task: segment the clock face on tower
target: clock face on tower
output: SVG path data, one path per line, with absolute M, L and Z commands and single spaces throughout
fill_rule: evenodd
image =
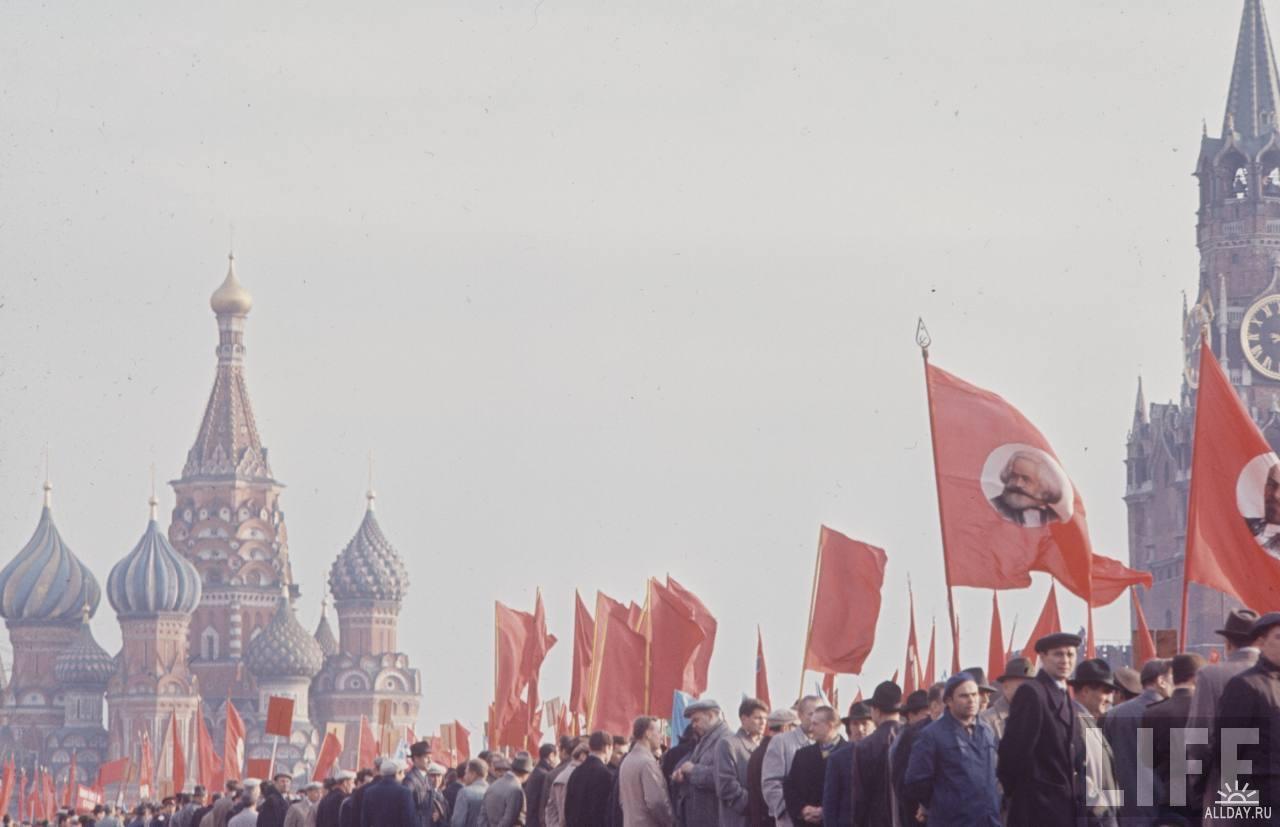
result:
M 1247 311 L 1241 322 L 1241 343 L 1246 359 L 1256 372 L 1271 379 L 1280 380 L 1280 294 L 1271 294 L 1258 299 Z

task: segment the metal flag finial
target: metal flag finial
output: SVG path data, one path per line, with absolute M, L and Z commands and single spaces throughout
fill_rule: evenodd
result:
M 932 342 L 931 337 L 925 324 L 922 317 L 918 317 L 918 321 L 915 339 L 917 344 L 922 350 L 927 351 Z

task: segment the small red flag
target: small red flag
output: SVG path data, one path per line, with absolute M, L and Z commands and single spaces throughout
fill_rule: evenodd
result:
M 63 806 L 68 809 L 74 808 L 75 800 L 75 791 L 77 787 L 77 759 L 76 752 L 73 748 L 71 755 L 68 771 L 67 780 L 64 786 L 64 799 Z M 0 814 L 5 811 L 0 807 Z
M 123 757 L 111 761 L 107 761 L 99 765 L 96 787 L 104 790 L 107 786 L 120 783 L 125 780 L 129 770 L 129 757 Z
M 837 701 L 835 697 L 836 683 L 836 674 L 831 673 L 824 674 L 821 686 L 823 694 L 825 695 L 828 702 L 833 708 L 837 706 Z M 895 671 L 892 681 L 896 683 L 899 674 Z
M 459 763 L 464 763 L 471 758 L 469 739 L 470 733 L 461 723 L 455 720 L 453 724 L 454 730 L 454 749 L 457 754 L 457 759 Z
M 228 698 L 225 705 L 226 717 L 224 731 L 223 772 L 224 780 L 242 780 L 241 772 L 244 765 L 244 748 L 246 731 L 244 722 L 231 700 Z
M 755 692 L 756 698 L 763 702 L 766 707 L 772 708 L 768 683 L 768 675 L 763 646 L 761 629 L 757 625 L 757 646 L 755 680 Z
M 1033 662 L 1037 659 L 1035 644 L 1042 637 L 1062 630 L 1056 597 L 1056 584 L 1052 584 L 1040 615 L 1021 654 Z
M 209 791 L 215 791 L 221 788 L 220 777 L 223 770 L 221 758 L 216 754 L 210 734 L 206 725 L 201 704 L 197 709 L 196 722 L 196 757 L 198 762 L 200 783 Z
M 1004 660 L 1005 648 L 1003 639 L 1002 624 L 998 604 L 997 593 L 993 590 L 992 597 L 992 615 L 990 631 L 987 675 L 988 681 L 993 680 L 1003 673 L 1005 664 Z
M 271 762 L 271 758 L 248 758 L 246 764 L 246 772 L 248 777 L 261 779 L 265 782 L 270 778 L 272 771 Z
M 184 746 L 180 737 L 179 729 L 175 711 L 171 715 L 171 725 L 170 730 L 172 757 L 172 778 L 174 795 L 180 793 L 184 788 L 186 780 L 186 758 Z
M 1136 617 L 1136 629 L 1134 633 L 1134 665 L 1139 669 L 1149 661 L 1156 658 L 1157 654 L 1156 646 L 1150 631 L 1143 611 L 1141 602 L 1135 589 L 1132 593 L 1132 600 Z
M 629 628 L 624 615 L 606 613 L 596 618 L 597 643 L 599 647 L 599 661 L 595 670 L 594 685 L 591 697 L 589 728 L 614 733 L 627 733 L 638 710 L 644 707 L 645 653 L 645 637 Z
M 575 715 L 585 715 L 587 711 L 588 686 L 591 668 L 595 624 L 579 593 L 575 590 L 574 636 L 573 641 L 572 676 L 569 705 L 570 711 Z
M 272 696 L 268 700 L 267 714 L 265 728 L 265 733 L 269 735 L 275 735 L 287 738 L 291 736 L 294 707 L 295 701 L 291 698 Z
M 914 598 L 910 582 L 908 579 L 909 609 L 909 623 L 902 688 L 904 695 L 910 694 L 918 689 L 922 671 L 919 654 L 919 650 L 914 613 Z
M 696 697 L 706 692 L 708 684 L 709 664 L 712 656 L 718 625 L 714 617 L 706 606 L 697 596 L 668 575 L 666 585 L 689 609 L 695 622 L 702 631 L 703 637 L 694 654 L 685 676 L 685 690 Z
M 373 769 L 377 751 L 378 743 L 367 717 L 362 714 L 360 721 L 357 755 L 359 768 Z
M 694 661 L 705 636 L 688 604 L 672 590 L 651 578 L 648 582 L 648 612 L 643 632 L 648 638 L 648 676 L 644 683 L 648 691 L 647 714 L 664 719 L 671 718 L 674 692 L 678 690 L 693 693 L 694 686 L 686 682 L 694 670 Z
M 817 556 L 814 592 L 803 667 L 822 673 L 858 674 L 874 643 L 876 625 L 880 609 L 886 554 L 882 549 L 852 539 L 822 525 Z
M 512 609 L 495 600 L 495 647 L 494 724 L 498 731 L 503 730 L 516 714 L 518 709 L 525 686 L 522 676 L 522 668 L 525 650 L 532 632 L 532 615 Z
M 313 781 L 322 781 L 328 776 L 330 771 L 336 763 L 342 752 L 342 743 L 334 731 L 327 731 L 318 754 L 313 775 Z
M 1185 564 L 1185 583 L 1196 582 L 1218 590 L 1260 610 L 1280 604 L 1280 459 L 1272 450 L 1229 381 L 1207 341 L 1201 341 L 1199 384 L 1196 404 L 1190 489 L 1188 503 Z M 1243 331 L 1252 343 L 1263 334 L 1260 321 L 1250 321 Z M 1187 625 L 1184 610 L 1179 645 L 1185 650 Z
M 923 676 L 923 689 L 929 689 L 936 681 L 935 655 L 936 653 L 936 621 L 931 621 L 931 634 L 927 658 Z

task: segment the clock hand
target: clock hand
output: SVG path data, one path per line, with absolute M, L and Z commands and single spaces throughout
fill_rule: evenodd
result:
M 1280 343 L 1280 333 L 1273 332 L 1269 334 L 1271 339 L 1272 343 Z

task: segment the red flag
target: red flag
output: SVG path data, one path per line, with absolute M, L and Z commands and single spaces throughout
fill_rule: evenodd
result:
M 129 760 L 127 756 L 99 764 L 97 780 L 95 785 L 98 789 L 105 790 L 107 786 L 125 781 L 129 768 Z
M 945 560 L 948 585 L 998 589 L 1025 588 L 1031 584 L 1030 571 L 1049 572 L 1072 592 L 1088 600 L 1090 594 L 1091 550 L 1083 502 L 1047 441 L 1029 420 L 998 395 L 967 383 L 927 362 L 926 369 Z
M 77 759 L 76 750 L 72 749 L 68 772 L 67 780 L 64 787 L 64 801 L 63 806 L 67 809 L 73 808 L 75 803 L 75 793 L 77 786 Z M 6 810 L 0 807 L 0 815 Z
M 1051 585 L 1051 587 L 1040 615 L 1021 654 L 1033 662 L 1038 658 L 1035 649 L 1035 643 L 1044 636 L 1061 631 L 1062 627 L 1056 597 L 1056 583 Z
M 1153 581 L 1151 573 L 1132 569 L 1117 560 L 1095 554 L 1092 558 L 1092 576 L 1093 596 L 1090 602 L 1094 608 L 1109 605 L 1133 585 L 1141 584 L 1151 588 Z
M 836 673 L 825 673 L 821 685 L 823 695 L 825 695 L 827 701 L 833 708 L 837 708 L 837 702 L 835 698 L 835 691 Z M 897 683 L 898 673 L 895 671 L 892 681 Z
M 820 534 L 809 626 L 805 650 L 804 668 L 825 673 L 858 674 L 873 645 L 880 606 L 886 556 L 884 550 L 853 540 L 823 525 Z
M 0 814 L 4 814 L 8 813 L 14 787 L 15 779 L 15 769 L 13 757 L 11 754 L 4 764 L 2 781 L 0 781 Z
M 246 772 L 249 777 L 263 779 L 265 784 L 270 779 L 272 772 L 271 759 L 269 758 L 248 758 L 246 764 Z
M 322 781 L 328 776 L 330 771 L 341 755 L 343 747 L 341 741 L 334 731 L 327 731 L 318 754 L 313 775 L 313 781 Z
M 51 768 L 43 771 L 41 787 L 40 791 L 41 801 L 46 818 L 55 818 L 58 807 L 53 777 Z
M 909 626 L 902 687 L 904 695 L 916 691 L 921 677 L 921 668 L 914 612 L 914 599 L 910 581 L 908 579 L 909 609 Z
M 196 755 L 199 767 L 199 777 L 201 785 L 208 791 L 214 791 L 220 789 L 219 777 L 222 771 L 222 759 L 216 754 L 210 734 L 206 725 L 201 704 L 197 711 L 196 722 Z
M 291 737 L 294 706 L 294 699 L 285 697 L 271 696 L 268 700 L 267 713 L 264 732 L 269 735 L 275 735 L 287 738 Z
M 641 631 L 641 624 L 643 620 L 644 612 L 643 607 L 632 601 L 628 608 L 628 626 L 635 631 Z
M 694 660 L 704 639 L 704 634 L 687 602 L 655 579 L 649 579 L 648 584 L 649 594 L 647 602 L 648 610 L 644 631 L 648 638 L 647 654 L 648 674 L 644 683 L 647 695 L 647 714 L 664 719 L 671 718 L 674 692 L 679 690 L 695 694 L 695 687 L 686 681 L 696 670 Z
M 575 612 L 572 665 L 572 678 L 569 705 L 570 712 L 574 715 L 585 715 L 587 711 L 587 689 L 590 677 L 595 624 L 579 593 L 575 589 Z
M 599 649 L 599 660 L 595 673 L 589 713 L 589 728 L 619 734 L 628 733 L 633 719 L 644 707 L 645 655 L 645 638 L 628 627 L 625 616 L 606 612 L 596 618 L 597 641 Z
M 936 621 L 931 621 L 931 634 L 927 659 L 923 675 L 922 688 L 927 689 L 933 685 L 936 681 L 935 659 L 936 647 Z
M 459 722 L 455 720 L 453 724 L 454 730 L 454 748 L 457 753 L 457 759 L 460 764 L 470 760 L 470 751 L 469 738 L 470 732 Z
M 708 684 L 708 672 L 718 627 L 717 621 L 702 601 L 694 594 L 668 575 L 666 579 L 667 588 L 686 604 L 694 620 L 702 631 L 703 638 L 693 656 L 692 662 L 686 671 L 685 690 L 696 697 L 706 692 Z
M 993 680 L 1003 673 L 1005 664 L 1004 655 L 1005 651 L 1001 620 L 996 591 L 992 593 L 992 615 L 989 640 L 989 649 L 987 673 L 988 680 Z
M 377 740 L 366 715 L 361 715 L 359 729 L 359 733 L 357 745 L 357 755 L 358 767 L 372 769 L 377 755 Z
M 535 756 L 538 752 L 542 735 L 541 725 L 540 670 L 547 654 L 557 641 L 556 637 L 547 633 L 543 600 L 540 588 L 536 593 L 535 610 L 533 615 L 531 632 L 524 656 L 522 668 L 523 678 L 527 684 L 527 705 L 529 716 L 526 734 L 526 748 Z
M 522 677 L 522 668 L 527 644 L 532 633 L 532 615 L 517 611 L 495 601 L 495 637 L 494 712 L 495 727 L 502 731 L 516 714 L 525 687 Z
M 1272 451 L 1205 341 L 1200 352 L 1200 383 L 1196 403 L 1190 490 L 1188 501 L 1185 570 L 1179 646 L 1187 650 L 1187 586 L 1191 581 L 1214 588 L 1262 611 L 1280 604 L 1280 458 Z M 1256 342 L 1262 334 L 1259 321 L 1250 321 L 1243 331 L 1249 342 Z
M 1156 658 L 1157 654 L 1155 643 L 1147 623 L 1136 589 L 1132 594 L 1132 600 L 1136 616 L 1136 628 L 1134 638 L 1134 663 L 1136 668 L 1140 669 L 1149 661 Z
M 186 761 L 185 750 L 181 740 L 175 711 L 171 715 L 171 725 L 170 730 L 172 757 L 172 771 L 173 793 L 175 796 L 184 789 L 186 778 Z
M 242 768 L 244 764 L 244 749 L 246 730 L 243 720 L 229 697 L 225 706 L 226 717 L 224 730 L 223 775 L 224 780 L 240 780 Z
M 139 794 L 142 799 L 147 799 L 151 797 L 153 789 L 154 763 L 152 746 L 148 733 L 144 731 L 142 735 L 141 754 L 141 762 L 139 780 Z
M 757 626 L 757 646 L 755 680 L 755 696 L 767 707 L 772 708 L 769 691 L 767 669 L 763 647 L 762 634 L 759 626 Z

